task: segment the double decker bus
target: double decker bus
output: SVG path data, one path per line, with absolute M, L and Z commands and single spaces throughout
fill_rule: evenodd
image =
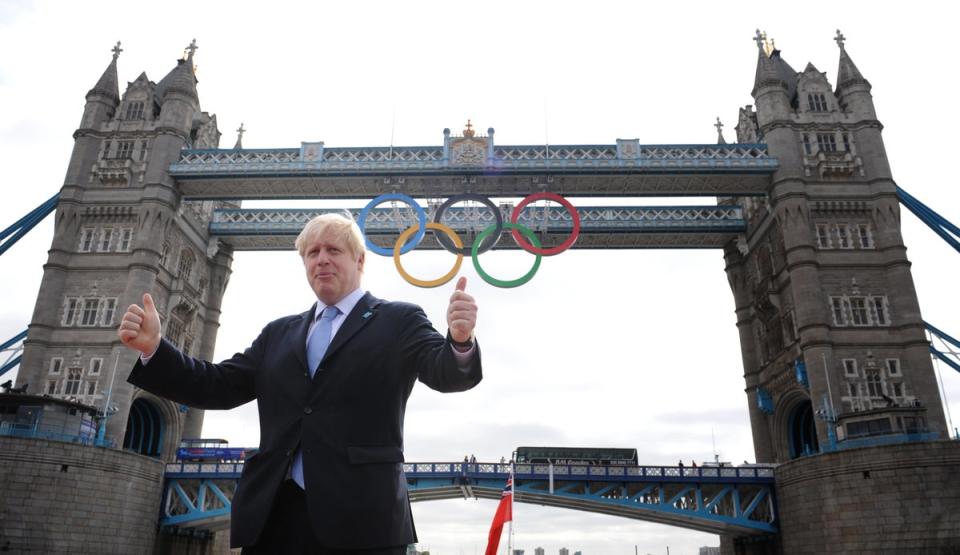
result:
M 638 466 L 638 460 L 637 450 L 633 448 L 562 447 L 535 447 L 525 446 L 516 448 L 516 463 L 521 464 L 553 464 L 564 465 L 568 464 L 579 465 L 605 465 Z
M 236 462 L 243 461 L 248 450 L 244 448 L 231 448 L 226 440 L 222 439 L 202 438 L 184 438 L 177 451 L 177 460 L 187 462 Z

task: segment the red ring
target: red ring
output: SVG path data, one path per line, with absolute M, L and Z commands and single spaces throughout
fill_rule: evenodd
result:
M 572 246 L 579 236 L 581 223 L 579 215 L 575 207 L 563 197 L 557 194 L 546 192 L 538 192 L 525 197 L 513 210 L 511 217 L 511 223 L 517 225 L 520 214 L 525 206 L 531 202 L 538 200 L 552 200 L 564 206 L 571 215 L 573 222 L 573 229 L 569 237 L 561 244 L 552 248 L 538 248 L 531 245 L 522 236 L 516 227 L 510 230 L 515 242 L 525 251 L 542 256 L 550 256 L 558 254 Z

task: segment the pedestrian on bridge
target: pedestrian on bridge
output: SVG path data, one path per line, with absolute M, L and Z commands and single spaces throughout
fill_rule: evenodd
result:
M 344 216 L 326 213 L 309 221 L 295 242 L 317 301 L 306 312 L 270 321 L 248 349 L 218 364 L 190 358 L 161 336 L 159 313 L 149 292 L 143 295 L 143 306 L 130 305 L 117 332 L 124 344 L 142 353 L 129 378 L 132 384 L 173 401 L 201 409 L 229 409 L 257 399 L 261 434 L 259 452 L 247 459 L 231 507 L 231 545 L 248 554 L 332 554 L 402 555 L 408 544 L 417 542 L 403 471 L 403 422 L 406 403 L 416 380 L 444 393 L 473 388 L 482 378 L 480 349 L 473 338 L 478 304 L 465 290 L 466 278 L 461 277 L 448 302 L 446 337 L 437 332 L 418 305 L 377 299 L 360 287 L 365 257 L 364 239 L 355 221 Z

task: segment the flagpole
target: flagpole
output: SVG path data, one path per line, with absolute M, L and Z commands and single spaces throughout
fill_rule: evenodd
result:
M 509 522 L 508 537 L 508 555 L 513 555 L 513 525 L 514 511 L 513 513 L 514 505 L 514 500 L 516 493 L 516 486 L 514 478 L 514 461 L 512 457 L 510 462 L 509 481 L 511 483 L 510 510 L 511 518 Z

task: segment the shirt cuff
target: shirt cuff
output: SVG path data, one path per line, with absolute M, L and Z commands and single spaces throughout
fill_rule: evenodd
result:
M 463 371 L 468 371 L 472 362 L 473 357 L 476 350 L 476 343 L 474 343 L 468 350 L 460 352 L 456 347 L 451 346 L 455 360 L 456 360 L 458 368 Z
M 140 355 L 140 359 L 141 365 L 146 366 L 159 349 L 159 346 L 154 352 L 149 355 L 146 355 L 142 353 Z

